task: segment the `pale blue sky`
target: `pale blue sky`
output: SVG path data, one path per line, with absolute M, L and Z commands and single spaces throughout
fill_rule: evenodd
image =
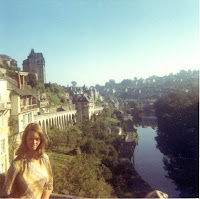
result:
M 0 54 L 5 54 L 10 56 L 18 62 L 18 66 L 22 67 L 22 61 L 27 58 L 32 48 L 37 52 L 42 52 L 45 58 L 46 64 L 46 74 L 47 82 L 55 82 L 62 85 L 71 85 L 71 81 L 76 81 L 80 87 L 84 84 L 88 86 L 98 84 L 103 85 L 110 79 L 115 79 L 118 84 L 124 79 L 142 78 L 146 78 L 153 75 L 162 76 L 178 72 L 182 69 L 199 69 L 200 63 L 199 32 L 199 0 L 86 0 L 0 0 L 1 11 L 0 12 Z

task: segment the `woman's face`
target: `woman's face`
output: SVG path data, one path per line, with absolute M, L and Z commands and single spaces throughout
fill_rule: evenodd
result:
M 39 146 L 41 141 L 40 136 L 40 134 L 34 131 L 30 131 L 27 136 L 26 138 L 27 146 L 29 151 L 32 152 L 36 151 L 37 147 Z

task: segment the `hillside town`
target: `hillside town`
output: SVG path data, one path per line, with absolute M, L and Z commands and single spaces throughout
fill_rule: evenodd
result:
M 0 55 L 0 126 L 1 130 L 0 137 L 0 155 L 0 173 L 4 173 L 9 168 L 9 151 L 8 136 L 14 136 L 19 144 L 24 128 L 30 123 L 35 122 L 41 125 L 47 135 L 47 129 L 53 126 L 57 126 L 58 128 L 65 129 L 76 123 L 76 120 L 93 119 L 101 112 L 106 105 L 105 101 L 111 103 L 116 109 L 122 111 L 135 109 L 124 103 L 124 100 L 130 99 L 139 101 L 144 109 L 151 109 L 158 98 L 164 96 L 177 89 L 187 92 L 191 91 L 193 87 L 199 85 L 194 85 L 198 80 L 198 71 L 182 71 L 177 75 L 171 75 L 164 77 L 159 77 L 155 76 L 144 79 L 123 80 L 122 82 L 117 84 L 114 80 L 110 80 L 103 86 L 97 85 L 89 88 L 85 85 L 82 87 L 78 87 L 76 82 L 72 80 L 72 86 L 61 86 L 65 93 L 62 93 L 62 104 L 50 103 L 45 89 L 53 90 L 54 88 L 51 82 L 46 83 L 46 69 L 44 57 L 42 53 L 37 53 L 32 49 L 23 63 L 22 71 L 17 65 L 17 61 L 6 55 Z M 34 89 L 34 84 L 35 80 L 46 88 L 42 90 L 38 90 Z M 12 120 L 16 122 L 16 126 L 15 131 L 11 134 L 10 132 Z M 10 157 L 11 161 L 14 157 Z
M 57 197 L 59 193 L 62 197 L 68 195 L 86 197 L 123 197 L 145 197 L 147 193 L 156 194 L 156 197 L 166 197 L 169 191 L 155 193 L 150 185 L 137 174 L 135 163 L 137 159 L 134 155 L 134 150 L 144 133 L 138 134 L 142 131 L 151 126 L 153 132 L 164 126 L 172 134 L 171 138 L 174 138 L 175 128 L 184 138 L 184 145 L 188 144 L 187 149 L 191 149 L 191 154 L 197 154 L 196 140 L 198 129 L 197 114 L 199 79 L 199 71 L 183 70 L 176 74 L 170 74 L 163 77 L 153 76 L 146 79 L 141 78 L 125 79 L 118 84 L 112 78 L 102 86 L 98 84 L 90 87 L 85 86 L 79 87 L 76 81 L 72 81 L 69 87 L 46 81 L 46 68 L 43 53 L 38 53 L 31 49 L 30 53 L 23 61 L 22 68 L 18 67 L 16 60 L 6 55 L 0 55 L 0 193 L 3 186 L 5 175 L 15 157 L 15 153 L 22 139 L 23 132 L 29 123 L 37 123 L 43 130 L 48 141 L 46 146 L 53 168 L 55 182 L 54 191 L 50 198 Z M 175 147 L 167 135 L 165 139 L 169 142 L 166 149 L 161 147 L 166 146 L 158 132 L 157 144 L 168 156 L 168 146 Z M 180 136 L 175 137 L 180 143 L 174 151 L 176 158 L 176 153 L 179 149 L 185 161 L 182 141 L 179 140 Z M 91 183 L 85 185 L 84 177 L 88 178 L 92 171 L 94 175 L 90 179 Z M 191 176 L 195 176 L 193 168 L 186 165 L 185 170 L 191 171 Z M 93 180 L 97 182 L 96 190 L 86 186 L 93 186 Z M 81 186 L 88 187 L 82 194 L 79 190 Z M 197 194 L 193 188 L 187 194 Z M 188 135 L 193 142 L 187 143 Z M 180 182 L 176 175 L 171 177 Z M 75 183 L 77 179 L 81 180 L 80 184 Z M 196 180 L 192 186 L 196 189 Z M 197 163 L 195 157 L 193 165 Z M 99 175 L 103 176 L 100 181 Z M 80 164 L 85 165 L 80 168 Z M 181 193 L 177 192 L 175 196 Z M 166 194 L 163 196 L 158 194 Z M 183 126 L 186 126 L 184 131 Z
M 9 157 L 9 146 L 8 137 L 13 136 L 17 143 L 20 143 L 22 133 L 27 125 L 34 122 L 40 124 L 48 137 L 47 129 L 53 126 L 55 126 L 61 129 L 66 129 L 75 123 L 77 119 L 81 120 L 88 119 L 94 119 L 96 115 L 103 110 L 103 106 L 96 106 L 96 102 L 98 99 L 102 100 L 102 98 L 95 88 L 88 88 L 85 86 L 82 88 L 73 87 L 65 88 L 65 105 L 61 106 L 60 105 L 50 106 L 47 98 L 46 97 L 46 93 L 39 93 L 29 85 L 27 83 L 25 79 L 30 73 L 35 75 L 37 80 L 46 87 L 51 87 L 51 83 L 46 83 L 45 68 L 45 62 L 42 53 L 35 53 L 33 49 L 32 49 L 28 57 L 23 63 L 23 71 L 16 70 L 17 68 L 17 62 L 8 56 L 4 55 L 0 55 L 0 65 L 2 66 L 0 69 L 0 173 L 6 172 L 9 167 L 9 159 L 13 160 L 13 157 Z M 15 132 L 11 134 L 11 124 L 14 120 L 16 124 Z

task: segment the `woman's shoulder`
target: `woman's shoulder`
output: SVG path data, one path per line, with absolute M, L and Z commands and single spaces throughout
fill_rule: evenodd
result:
M 24 157 L 17 156 L 17 158 L 16 156 L 12 162 L 15 164 L 18 164 L 24 160 Z
M 45 162 L 49 162 L 49 158 L 47 154 L 45 152 L 42 157 L 42 158 Z
M 43 154 L 43 158 L 49 159 L 48 155 L 45 153 Z
M 11 163 L 10 166 L 13 168 L 17 169 L 21 168 L 22 165 L 24 161 L 23 162 L 24 158 L 21 158 L 17 156 Z

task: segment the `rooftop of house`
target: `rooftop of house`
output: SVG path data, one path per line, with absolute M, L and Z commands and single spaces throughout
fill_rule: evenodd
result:
M 93 102 L 90 98 L 90 97 L 85 94 L 83 94 L 76 96 L 76 98 L 72 101 L 77 102 L 89 102 L 87 103 Z
M 22 96 L 32 96 L 37 97 L 37 93 L 36 93 L 30 88 L 26 85 L 23 86 L 23 89 L 20 89 L 17 80 L 16 80 L 12 78 L 7 75 L 3 74 L 5 73 L 0 73 L 0 79 L 8 81 L 7 82 L 7 88 L 12 91 L 12 93 Z

